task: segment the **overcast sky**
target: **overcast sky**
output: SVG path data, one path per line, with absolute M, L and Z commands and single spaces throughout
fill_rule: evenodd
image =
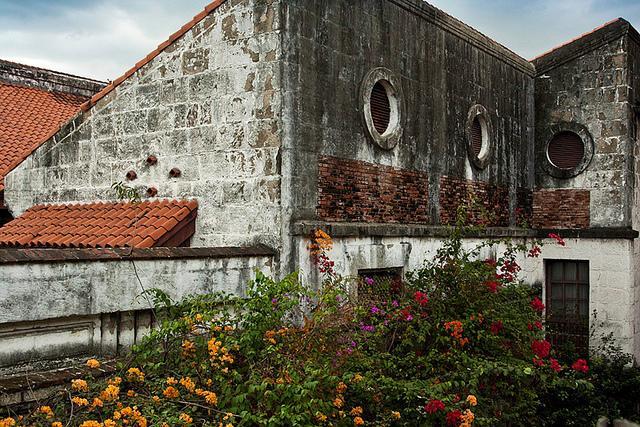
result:
M 0 58 L 104 80 L 115 79 L 163 41 L 201 10 L 212 0 L 0 0 Z M 617 17 L 624 17 L 640 29 L 640 0 L 431 0 L 430 2 L 491 37 L 528 59 L 546 51 L 555 46 Z

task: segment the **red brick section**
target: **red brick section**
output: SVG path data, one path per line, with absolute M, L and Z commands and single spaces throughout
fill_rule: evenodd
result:
M 428 177 L 426 173 L 380 165 L 361 161 L 350 160 L 327 156 L 319 157 L 318 198 L 317 214 L 319 219 L 340 222 L 397 223 L 429 223 L 428 206 Z
M 499 227 L 508 227 L 510 222 L 509 203 L 509 192 L 507 188 L 483 182 L 466 180 L 443 176 L 440 180 L 440 222 L 444 225 L 451 225 L 456 224 L 458 208 L 463 206 L 466 217 L 466 224 Z
M 52 205 L 40 205 L 30 208 L 23 214 L 0 229 L 0 248 L 96 248 L 123 247 L 146 248 L 162 246 L 180 246 L 188 242 L 195 230 L 195 220 L 198 205 L 196 201 L 183 201 L 161 200 L 152 202 L 130 203 L 103 203 Z
M 61 125 L 80 112 L 80 105 L 88 99 L 86 98 L 65 93 L 51 92 L 34 88 L 15 86 L 0 82 L 0 193 L 4 187 L 4 176 L 14 168 L 26 158 L 40 145 L 54 133 L 58 131 Z
M 590 192 L 586 190 L 562 189 L 552 190 L 535 190 L 533 196 L 533 227 L 537 228 L 582 229 L 590 228 Z

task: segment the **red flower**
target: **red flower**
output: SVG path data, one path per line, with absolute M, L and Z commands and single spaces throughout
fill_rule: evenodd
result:
M 543 328 L 543 326 L 541 322 L 539 321 L 535 321 L 533 324 L 531 323 L 528 324 L 528 329 L 532 332 L 534 328 L 538 330 L 542 330 Z
M 531 302 L 530 304 L 531 306 L 536 312 L 541 313 L 544 311 L 545 307 L 545 306 L 540 299 L 541 298 L 535 297 Z
M 485 259 L 484 263 L 489 266 L 495 268 L 497 266 L 497 262 L 495 260 L 488 258 L 486 259 Z
M 544 366 L 544 361 L 541 359 L 537 357 L 534 357 L 533 360 L 534 365 L 541 367 Z
M 558 235 L 553 233 L 550 233 L 548 236 L 549 238 L 554 239 L 556 240 L 557 244 L 561 246 L 565 246 L 566 244 L 564 240 Z
M 503 324 L 502 321 L 496 321 L 492 323 L 490 327 L 490 331 L 493 335 L 497 335 L 501 332 L 503 328 Z
M 585 359 L 578 359 L 577 361 L 573 363 L 572 368 L 574 370 L 578 372 L 587 373 L 589 372 L 589 367 Z
M 551 343 L 545 340 L 534 340 L 531 344 L 531 348 L 536 356 L 542 359 L 548 357 L 551 349 Z
M 459 424 L 462 417 L 462 414 L 460 410 L 455 410 L 447 413 L 446 417 L 446 421 L 447 425 L 457 427 Z
M 427 413 L 432 414 L 436 413 L 436 412 L 445 410 L 445 406 L 443 402 L 441 400 L 431 399 L 424 407 L 424 409 Z
M 484 283 L 486 284 L 485 285 L 491 293 L 496 293 L 501 284 L 496 281 L 488 281 Z
M 541 249 L 540 247 L 536 245 L 531 248 L 527 256 L 530 258 L 538 258 L 541 253 Z
M 420 306 L 424 306 L 428 304 L 429 300 L 426 294 L 420 291 L 416 291 L 414 295 L 414 300 L 420 304 Z
M 562 368 L 558 361 L 556 359 L 552 358 L 551 358 L 549 360 L 549 367 L 553 370 L 558 373 L 562 370 Z

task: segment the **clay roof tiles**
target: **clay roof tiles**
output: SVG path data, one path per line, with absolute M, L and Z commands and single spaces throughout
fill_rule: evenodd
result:
M 47 205 L 36 205 L 0 229 L 0 247 L 80 248 L 130 247 L 143 248 L 158 246 L 187 225 L 193 226 L 198 206 L 196 201 L 159 200 L 136 203 L 114 202 L 106 203 Z M 184 241 L 193 234 L 193 228 L 184 237 Z
M 52 92 L 35 88 L 16 86 L 0 82 L 0 193 L 4 188 L 4 176 L 31 154 L 34 149 L 47 139 L 65 123 L 80 111 L 80 107 L 88 98 L 60 92 Z

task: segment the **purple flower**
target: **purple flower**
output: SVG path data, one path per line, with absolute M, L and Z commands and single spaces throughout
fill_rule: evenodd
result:
M 410 314 L 409 313 L 406 317 L 407 322 L 408 321 L 412 321 L 413 320 L 413 316 Z
M 361 325 L 361 327 L 360 327 L 362 331 L 370 332 L 374 332 L 375 330 L 375 326 L 371 325 Z
M 374 280 L 372 278 L 368 277 L 367 276 L 364 280 L 366 284 L 370 286 L 374 284 Z
M 271 300 L 272 304 L 276 304 L 278 303 L 278 299 L 276 298 L 274 298 Z
M 398 301 L 397 300 L 393 300 L 392 302 L 392 306 L 394 307 L 398 307 L 399 305 Z
M 342 302 L 342 297 L 339 295 L 336 296 L 336 300 L 338 303 Z
M 357 346 L 357 343 L 354 341 L 351 341 L 350 345 L 353 349 L 354 348 Z
M 373 306 L 372 308 L 371 306 L 371 313 L 373 314 L 377 314 L 381 313 L 381 311 L 377 306 Z

